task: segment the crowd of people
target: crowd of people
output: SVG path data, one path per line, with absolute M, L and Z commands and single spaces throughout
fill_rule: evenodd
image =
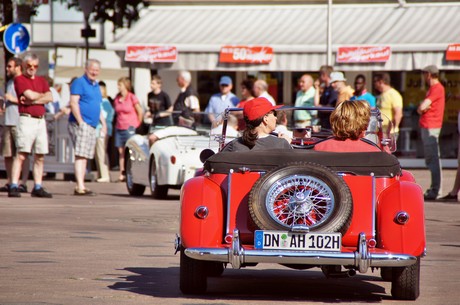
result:
M 118 93 L 113 100 L 108 96 L 105 82 L 97 80 L 102 66 L 98 60 L 90 59 L 86 62 L 84 75 L 71 79 L 69 103 L 62 101 L 53 86 L 52 80 L 35 75 L 40 61 L 36 55 L 29 53 L 22 58 L 10 58 L 6 68 L 9 79 L 1 111 L 5 115 L 1 152 L 4 158 L 8 181 L 0 190 L 8 193 L 9 197 L 19 197 L 27 191 L 28 162 L 32 153 L 34 183 L 31 196 L 50 198 L 53 196 L 42 187 L 44 157 L 48 152 L 48 139 L 44 117 L 45 113 L 52 113 L 56 119 L 64 115 L 69 115 L 68 131 L 74 147 L 75 161 L 74 167 L 76 184 L 74 194 L 78 196 L 94 196 L 94 192 L 84 185 L 89 160 L 95 159 L 98 175 L 97 182 L 111 182 L 109 171 L 108 144 L 112 142 L 118 153 L 119 174 L 117 181 L 126 181 L 123 150 L 126 143 L 147 118 L 152 124 L 187 129 L 194 127 L 196 118 L 194 113 L 202 111 L 198 94 L 192 86 L 192 77 L 189 71 L 179 71 L 176 81 L 180 91 L 173 103 L 168 94 L 162 90 L 162 78 L 155 74 L 151 80 L 146 109 L 142 107 L 139 99 L 134 93 L 130 78 L 123 77 L 118 80 Z M 323 65 L 319 70 L 319 78 L 315 80 L 311 74 L 303 74 L 299 79 L 294 105 L 305 107 L 330 107 L 335 109 L 331 114 L 312 110 L 295 111 L 292 116 L 277 111 L 281 103 L 268 93 L 268 83 L 262 79 L 245 79 L 239 84 L 241 93 L 239 97 L 233 92 L 235 88 L 231 77 L 224 75 L 219 80 L 219 92 L 211 96 L 204 109 L 208 122 L 215 122 L 226 108 L 233 107 L 243 108 L 231 120 L 235 136 L 242 135 L 226 145 L 225 151 L 260 149 L 277 147 L 290 148 L 290 142 L 297 129 L 320 125 L 333 131 L 333 138 L 317 145 L 315 149 L 339 151 L 336 146 L 338 141 L 348 151 L 374 151 L 377 147 L 368 145 L 363 137 L 369 121 L 371 109 L 379 108 L 382 114 L 384 128 L 393 127 L 393 137 L 397 138 L 403 115 L 403 102 L 401 94 L 391 86 L 390 75 L 385 72 L 374 73 L 372 81 L 373 87 L 379 94 L 376 98 L 368 89 L 365 76 L 359 73 L 354 80 L 354 88 L 348 84 L 344 73 Z M 423 71 L 424 80 L 429 87 L 426 97 L 419 105 L 418 110 L 426 163 L 431 175 L 431 185 L 425 194 L 425 199 L 432 200 L 440 197 L 442 172 L 440 164 L 438 139 L 442 125 L 445 99 L 444 89 L 439 79 L 439 72 L 436 66 L 428 66 Z M 148 134 L 150 145 L 178 130 L 165 128 Z M 460 173 L 452 190 L 440 199 L 456 201 L 460 185 Z M 273 137 L 273 132 L 277 132 L 277 137 Z

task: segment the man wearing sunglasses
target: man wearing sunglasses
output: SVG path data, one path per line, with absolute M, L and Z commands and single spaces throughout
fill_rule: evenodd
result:
M 34 151 L 34 163 L 33 167 L 34 187 L 31 193 L 31 197 L 37 197 L 50 198 L 53 196 L 42 187 L 42 181 L 44 165 L 44 155 L 48 153 L 48 140 L 45 117 L 45 105 L 53 100 L 47 81 L 42 77 L 36 75 L 39 64 L 39 59 L 36 54 L 28 53 L 23 60 L 23 74 L 14 79 L 14 83 L 16 94 L 18 99 L 19 121 L 17 128 L 17 136 L 16 143 L 18 155 L 13 161 L 12 176 L 12 182 L 10 186 L 8 196 L 11 197 L 21 197 L 18 187 L 18 181 L 24 161 Z

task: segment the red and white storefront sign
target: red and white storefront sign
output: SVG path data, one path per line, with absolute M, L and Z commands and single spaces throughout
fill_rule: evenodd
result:
M 165 46 L 143 45 L 127 45 L 125 52 L 125 61 L 142 62 L 177 62 L 178 52 L 176 46 Z
M 446 60 L 455 61 L 460 61 L 460 44 L 450 44 L 447 49 L 446 52 Z
M 336 61 L 338 63 L 364 63 L 381 62 L 385 62 L 389 60 L 391 53 L 391 48 L 388 46 L 368 46 L 364 47 L 339 47 L 338 49 Z
M 267 64 L 271 62 L 273 58 L 273 51 L 272 47 L 266 46 L 236 46 L 229 45 L 225 46 L 221 46 L 220 53 L 219 61 L 222 63 L 232 63 Z

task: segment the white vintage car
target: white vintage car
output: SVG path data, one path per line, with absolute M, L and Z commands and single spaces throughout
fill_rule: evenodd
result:
M 151 131 L 155 132 L 159 130 L 164 131 L 169 135 L 156 141 L 150 148 L 149 145 L 148 136 L 136 134 L 127 141 L 124 152 L 125 156 L 126 181 L 127 189 L 130 195 L 135 196 L 142 196 L 147 186 L 150 187 L 152 197 L 157 199 L 166 197 L 169 188 L 179 189 L 185 181 L 195 176 L 196 171 L 201 169 L 204 164 L 200 160 L 200 154 L 204 149 L 209 148 L 217 152 L 221 135 L 211 131 L 211 124 L 200 124 L 194 129 L 183 127 L 174 126 L 164 127 L 154 127 Z

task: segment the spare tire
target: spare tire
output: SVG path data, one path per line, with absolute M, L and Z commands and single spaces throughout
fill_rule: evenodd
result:
M 249 211 L 254 222 L 261 230 L 290 230 L 293 225 L 301 225 L 309 227 L 310 232 L 322 232 L 326 233 L 339 232 L 344 234 L 350 225 L 353 207 L 351 193 L 344 179 L 328 168 L 319 164 L 311 163 L 291 163 L 273 170 L 262 177 L 254 184 L 249 197 Z

